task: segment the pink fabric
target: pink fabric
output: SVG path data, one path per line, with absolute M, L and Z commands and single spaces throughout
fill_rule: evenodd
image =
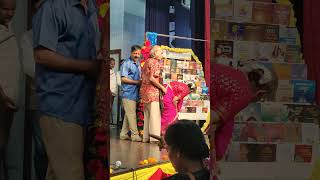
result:
M 161 132 L 163 135 L 167 127 L 177 119 L 178 115 L 178 113 L 181 109 L 183 104 L 183 100 L 185 96 L 187 96 L 190 92 L 189 87 L 185 84 L 181 82 L 173 81 L 167 87 L 167 92 L 163 97 L 163 102 L 164 108 L 161 117 Z M 177 108 L 175 107 L 173 103 L 173 99 L 175 96 L 179 96 L 180 98 L 177 104 Z
M 163 97 L 163 111 L 161 115 L 161 134 L 164 134 L 167 127 L 176 120 L 177 116 L 177 114 L 178 110 L 176 108 L 173 103 L 173 99 L 175 95 L 174 96 L 173 90 L 169 87 L 167 88 L 167 92 Z M 181 105 L 182 107 L 182 102 Z
M 183 102 L 183 98 L 189 94 L 190 92 L 189 87 L 184 83 L 176 81 L 172 81 L 174 82 L 170 82 L 170 85 L 172 89 L 174 96 L 176 96 L 180 97 L 179 101 L 178 102 L 178 113 L 182 107 Z
M 213 125 L 211 122 L 208 132 L 210 136 L 210 156 L 213 168 L 215 167 L 215 163 L 223 158 L 228 147 L 230 143 L 234 126 L 234 116 L 249 104 L 253 98 L 253 94 L 251 88 L 250 82 L 248 80 L 246 75 L 242 72 L 234 69 L 230 67 L 218 64 L 212 64 L 211 67 L 212 72 L 211 76 L 210 97 L 212 113 L 219 113 L 211 115 L 218 115 L 220 118 L 219 127 L 215 131 L 211 130 Z

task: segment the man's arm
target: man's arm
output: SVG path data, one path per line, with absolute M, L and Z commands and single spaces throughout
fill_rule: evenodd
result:
M 160 84 L 154 76 L 150 76 L 150 78 L 149 79 L 151 83 L 165 93 L 166 93 L 167 89 L 161 84 Z
M 141 84 L 141 81 L 133 80 L 130 79 L 126 77 L 122 77 L 121 79 L 121 83 L 129 84 L 133 84 L 137 85 Z
M 42 65 L 46 67 L 57 71 L 69 73 L 80 73 L 93 76 L 97 76 L 99 72 L 100 68 L 99 69 L 101 61 L 87 60 L 77 60 L 70 58 L 68 58 L 48 49 L 41 47 L 34 49 L 34 58 L 36 62 L 37 63 Z
M 157 78 L 161 75 L 159 74 L 160 72 L 160 67 L 157 65 L 151 62 L 150 64 L 149 62 L 147 69 L 148 67 L 150 74 L 148 75 L 150 75 L 149 79 L 152 84 L 163 92 L 166 93 L 167 90 L 166 89 L 162 84 L 160 84 L 156 78 Z
M 121 83 L 128 84 L 132 84 L 137 85 L 141 84 L 141 81 L 139 80 L 133 80 L 128 78 L 129 74 L 129 69 L 130 69 L 128 64 L 126 63 L 125 63 L 121 65 L 120 69 Z

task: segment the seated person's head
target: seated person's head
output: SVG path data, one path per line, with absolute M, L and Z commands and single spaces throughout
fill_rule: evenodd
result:
M 188 85 L 190 93 L 195 93 L 196 91 L 196 85 L 193 83 L 189 83 L 186 85 Z
M 209 149 L 207 145 L 203 134 L 199 126 L 192 121 L 186 120 L 179 120 L 168 127 L 165 134 L 164 138 L 166 145 L 166 150 L 167 148 L 169 158 L 177 172 L 186 172 L 191 166 L 195 166 L 199 165 L 202 166 L 203 159 L 207 158 L 209 155 Z

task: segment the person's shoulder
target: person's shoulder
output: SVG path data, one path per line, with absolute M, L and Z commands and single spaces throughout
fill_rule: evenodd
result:
M 130 58 L 126 58 L 128 59 L 125 59 L 121 65 L 127 65 L 132 63 L 130 62 L 132 62 Z

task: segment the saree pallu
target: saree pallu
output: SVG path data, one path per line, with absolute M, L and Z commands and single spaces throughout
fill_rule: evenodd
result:
M 211 169 L 212 179 L 216 179 L 216 174 L 218 173 L 216 161 L 223 159 L 230 143 L 232 139 L 232 134 L 234 126 L 234 116 L 244 108 L 251 102 L 254 97 L 251 89 L 251 85 L 246 75 L 242 72 L 234 69 L 230 67 L 218 64 L 211 64 L 211 70 L 213 70 L 211 76 L 210 94 L 211 110 L 212 111 L 209 129 L 206 131 L 210 138 L 210 149 Z M 220 122 L 216 122 L 217 119 Z
M 178 114 L 179 108 L 179 106 L 181 110 L 182 104 L 182 100 L 179 100 L 178 105 L 178 107 L 175 107 L 174 103 L 173 105 L 173 99 L 175 96 L 173 91 L 171 87 L 169 86 L 167 86 L 167 92 L 163 97 L 163 101 L 162 99 L 163 105 L 163 110 L 161 116 L 161 134 L 164 134 L 167 127 L 171 124 L 178 118 Z

